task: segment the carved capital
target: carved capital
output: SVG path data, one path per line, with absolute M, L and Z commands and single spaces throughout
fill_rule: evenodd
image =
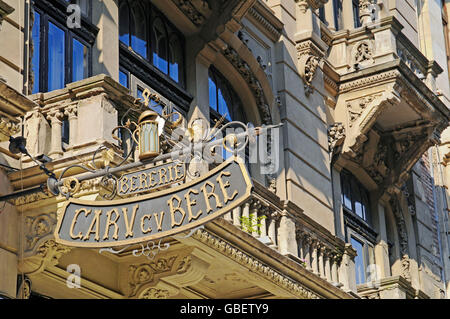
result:
M 46 116 L 47 120 L 51 121 L 52 125 L 54 123 L 61 123 L 62 120 L 64 116 L 64 113 L 57 109 L 53 110 L 51 110 Z

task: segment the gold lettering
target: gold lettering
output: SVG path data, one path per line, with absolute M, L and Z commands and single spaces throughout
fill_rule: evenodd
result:
M 189 219 L 188 218 L 189 223 L 192 219 L 196 219 L 203 213 L 201 212 L 203 211 L 199 210 L 196 215 L 193 215 L 192 210 L 192 206 L 195 206 L 197 203 L 197 201 L 190 198 L 190 194 L 199 194 L 199 192 L 198 191 L 194 189 L 190 189 L 184 196 L 186 200 L 187 204 L 188 213 Z
M 116 208 L 113 209 L 107 212 L 107 218 L 104 236 L 103 237 L 104 241 L 105 239 L 108 240 L 109 238 L 109 234 L 110 226 L 114 225 L 115 227 L 114 233 L 113 235 L 113 239 L 117 240 L 118 238 L 118 233 L 119 229 L 117 224 L 117 220 L 118 220 L 120 216 Z M 115 218 L 113 221 L 111 218 L 112 213 L 115 213 Z
M 164 168 L 160 168 L 159 173 L 159 177 L 160 179 L 159 184 L 160 184 L 168 183 L 166 173 L 167 175 L 167 170 Z M 163 183 L 162 179 L 163 179 L 164 176 L 165 182 Z M 165 171 L 164 172 L 164 173 L 161 172 Z
M 156 171 L 152 171 L 149 173 L 150 177 L 150 186 L 151 188 L 157 185 L 157 183 L 153 177 L 154 173 L 156 176 L 157 172 Z
M 140 185 L 139 189 L 144 189 L 148 188 L 147 181 L 147 175 L 146 173 L 142 173 L 139 175 Z M 142 185 L 145 184 L 145 186 Z
M 136 213 L 139 207 L 139 206 L 137 203 L 133 208 L 132 216 L 131 217 L 131 221 L 129 221 L 128 216 L 128 211 L 126 207 L 122 208 L 122 212 L 123 212 L 126 230 L 125 238 L 132 237 L 133 237 L 133 227 Z
M 171 217 L 171 227 L 177 226 L 181 225 L 184 219 L 186 214 L 183 208 L 181 208 L 181 199 L 176 195 L 174 195 L 167 201 L 170 209 Z M 182 215 L 181 219 L 177 222 L 175 222 L 175 213 L 178 212 Z M 173 201 L 176 200 L 178 201 L 177 205 L 178 206 L 174 207 Z
M 137 182 L 138 177 L 136 176 L 131 176 L 130 179 L 130 192 L 132 192 L 138 189 Z M 136 179 L 136 182 L 133 180 Z
M 73 239 L 82 239 L 82 233 L 80 232 L 75 236 L 73 233 L 76 222 L 79 214 L 84 211 L 86 218 L 91 212 L 92 211 L 85 208 L 82 208 L 75 211 L 75 214 L 71 224 L 70 231 L 70 237 Z
M 183 178 L 184 176 L 184 171 L 181 169 L 185 167 L 184 166 L 182 163 L 178 163 L 174 168 L 175 172 L 175 180 L 178 180 Z M 180 168 L 180 171 L 177 169 Z
M 228 181 L 224 182 L 222 179 L 222 176 L 231 176 L 231 174 L 230 172 L 222 171 L 216 179 L 220 186 L 221 190 L 223 194 L 224 200 L 224 204 L 228 203 L 227 202 L 232 200 L 237 196 L 238 192 L 238 191 L 235 190 L 233 194 L 230 197 L 228 194 L 226 190 L 226 188 L 230 187 L 230 182 Z
M 128 182 L 128 178 L 124 176 L 120 179 L 119 185 L 120 184 L 119 190 L 120 188 L 120 193 L 125 194 L 128 192 L 129 188 Z M 126 189 L 124 189 L 124 186 L 126 186 Z
M 201 188 L 202 192 L 203 191 L 207 209 L 206 212 L 207 213 L 211 212 L 213 210 L 211 207 L 209 200 L 210 197 L 214 197 L 216 202 L 216 208 L 221 208 L 222 206 L 218 195 L 214 193 L 215 187 L 216 186 L 212 183 L 208 181 L 206 181 L 204 185 Z M 212 187 L 211 188 L 211 192 L 208 192 L 206 188 L 206 186 Z
M 169 182 L 172 182 L 173 181 L 173 177 L 172 170 L 173 167 L 170 165 L 169 167 L 168 165 L 169 178 Z
M 145 219 L 148 219 L 150 223 L 150 220 L 152 216 L 150 215 L 144 215 L 141 219 L 141 230 L 143 234 L 146 234 L 152 231 L 152 228 L 150 226 L 146 229 L 144 229 L 145 223 Z
M 157 224 L 158 230 L 159 231 L 163 230 L 162 229 L 162 223 L 164 216 L 164 211 L 161 211 L 160 213 L 160 217 L 159 219 L 157 213 L 155 213 L 153 214 L 155 218 Z
M 99 241 L 99 235 L 100 217 L 101 213 L 102 215 L 102 210 L 96 210 L 95 213 L 95 215 L 90 225 L 86 234 L 83 239 L 84 241 L 89 240 L 90 235 L 93 231 L 94 225 L 95 223 L 95 235 L 94 239 L 97 241 Z

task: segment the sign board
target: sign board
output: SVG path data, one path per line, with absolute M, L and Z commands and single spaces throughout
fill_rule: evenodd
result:
M 251 194 L 252 184 L 244 163 L 236 157 L 232 157 L 200 178 L 179 186 L 148 194 L 119 200 L 105 201 L 90 201 L 71 199 L 65 203 L 58 215 L 58 221 L 55 231 L 55 241 L 68 246 L 98 248 L 119 246 L 154 240 L 195 228 L 220 216 L 245 202 Z
M 118 182 L 118 189 L 117 194 L 121 196 L 145 192 L 164 186 L 183 181 L 185 174 L 185 163 L 175 163 L 171 162 L 145 169 L 122 175 Z

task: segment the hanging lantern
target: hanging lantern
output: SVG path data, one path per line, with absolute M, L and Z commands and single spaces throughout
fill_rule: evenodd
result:
M 158 120 L 157 122 L 158 114 L 151 110 L 147 110 L 141 114 L 138 120 L 138 125 L 137 129 L 133 132 L 133 138 L 138 145 L 139 149 L 139 159 L 143 160 L 156 157 L 160 154 L 160 150 L 158 128 Z M 136 134 L 138 134 L 138 138 L 136 140 Z

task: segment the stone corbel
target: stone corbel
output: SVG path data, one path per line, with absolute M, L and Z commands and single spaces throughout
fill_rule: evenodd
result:
M 305 95 L 308 96 L 314 92 L 314 88 L 312 84 L 314 78 L 317 72 L 317 68 L 322 68 L 323 64 L 323 58 L 324 54 L 323 50 L 318 47 L 314 42 L 310 40 L 305 40 L 307 41 L 298 42 L 296 46 L 297 51 L 298 65 L 299 73 L 304 83 Z
M 160 299 L 167 298 L 175 295 L 179 293 L 179 288 L 196 284 L 204 277 L 213 257 L 196 248 L 190 250 L 176 251 L 161 255 L 157 259 L 137 264 L 131 264 L 128 268 L 128 297 L 135 298 Z
M 19 272 L 28 275 L 34 275 L 43 272 L 47 268 L 51 266 L 55 266 L 59 263 L 59 259 L 65 254 L 69 253 L 72 248 L 56 243 L 54 239 L 50 239 L 42 243 L 36 250 L 36 254 L 32 256 L 19 261 L 18 268 Z

